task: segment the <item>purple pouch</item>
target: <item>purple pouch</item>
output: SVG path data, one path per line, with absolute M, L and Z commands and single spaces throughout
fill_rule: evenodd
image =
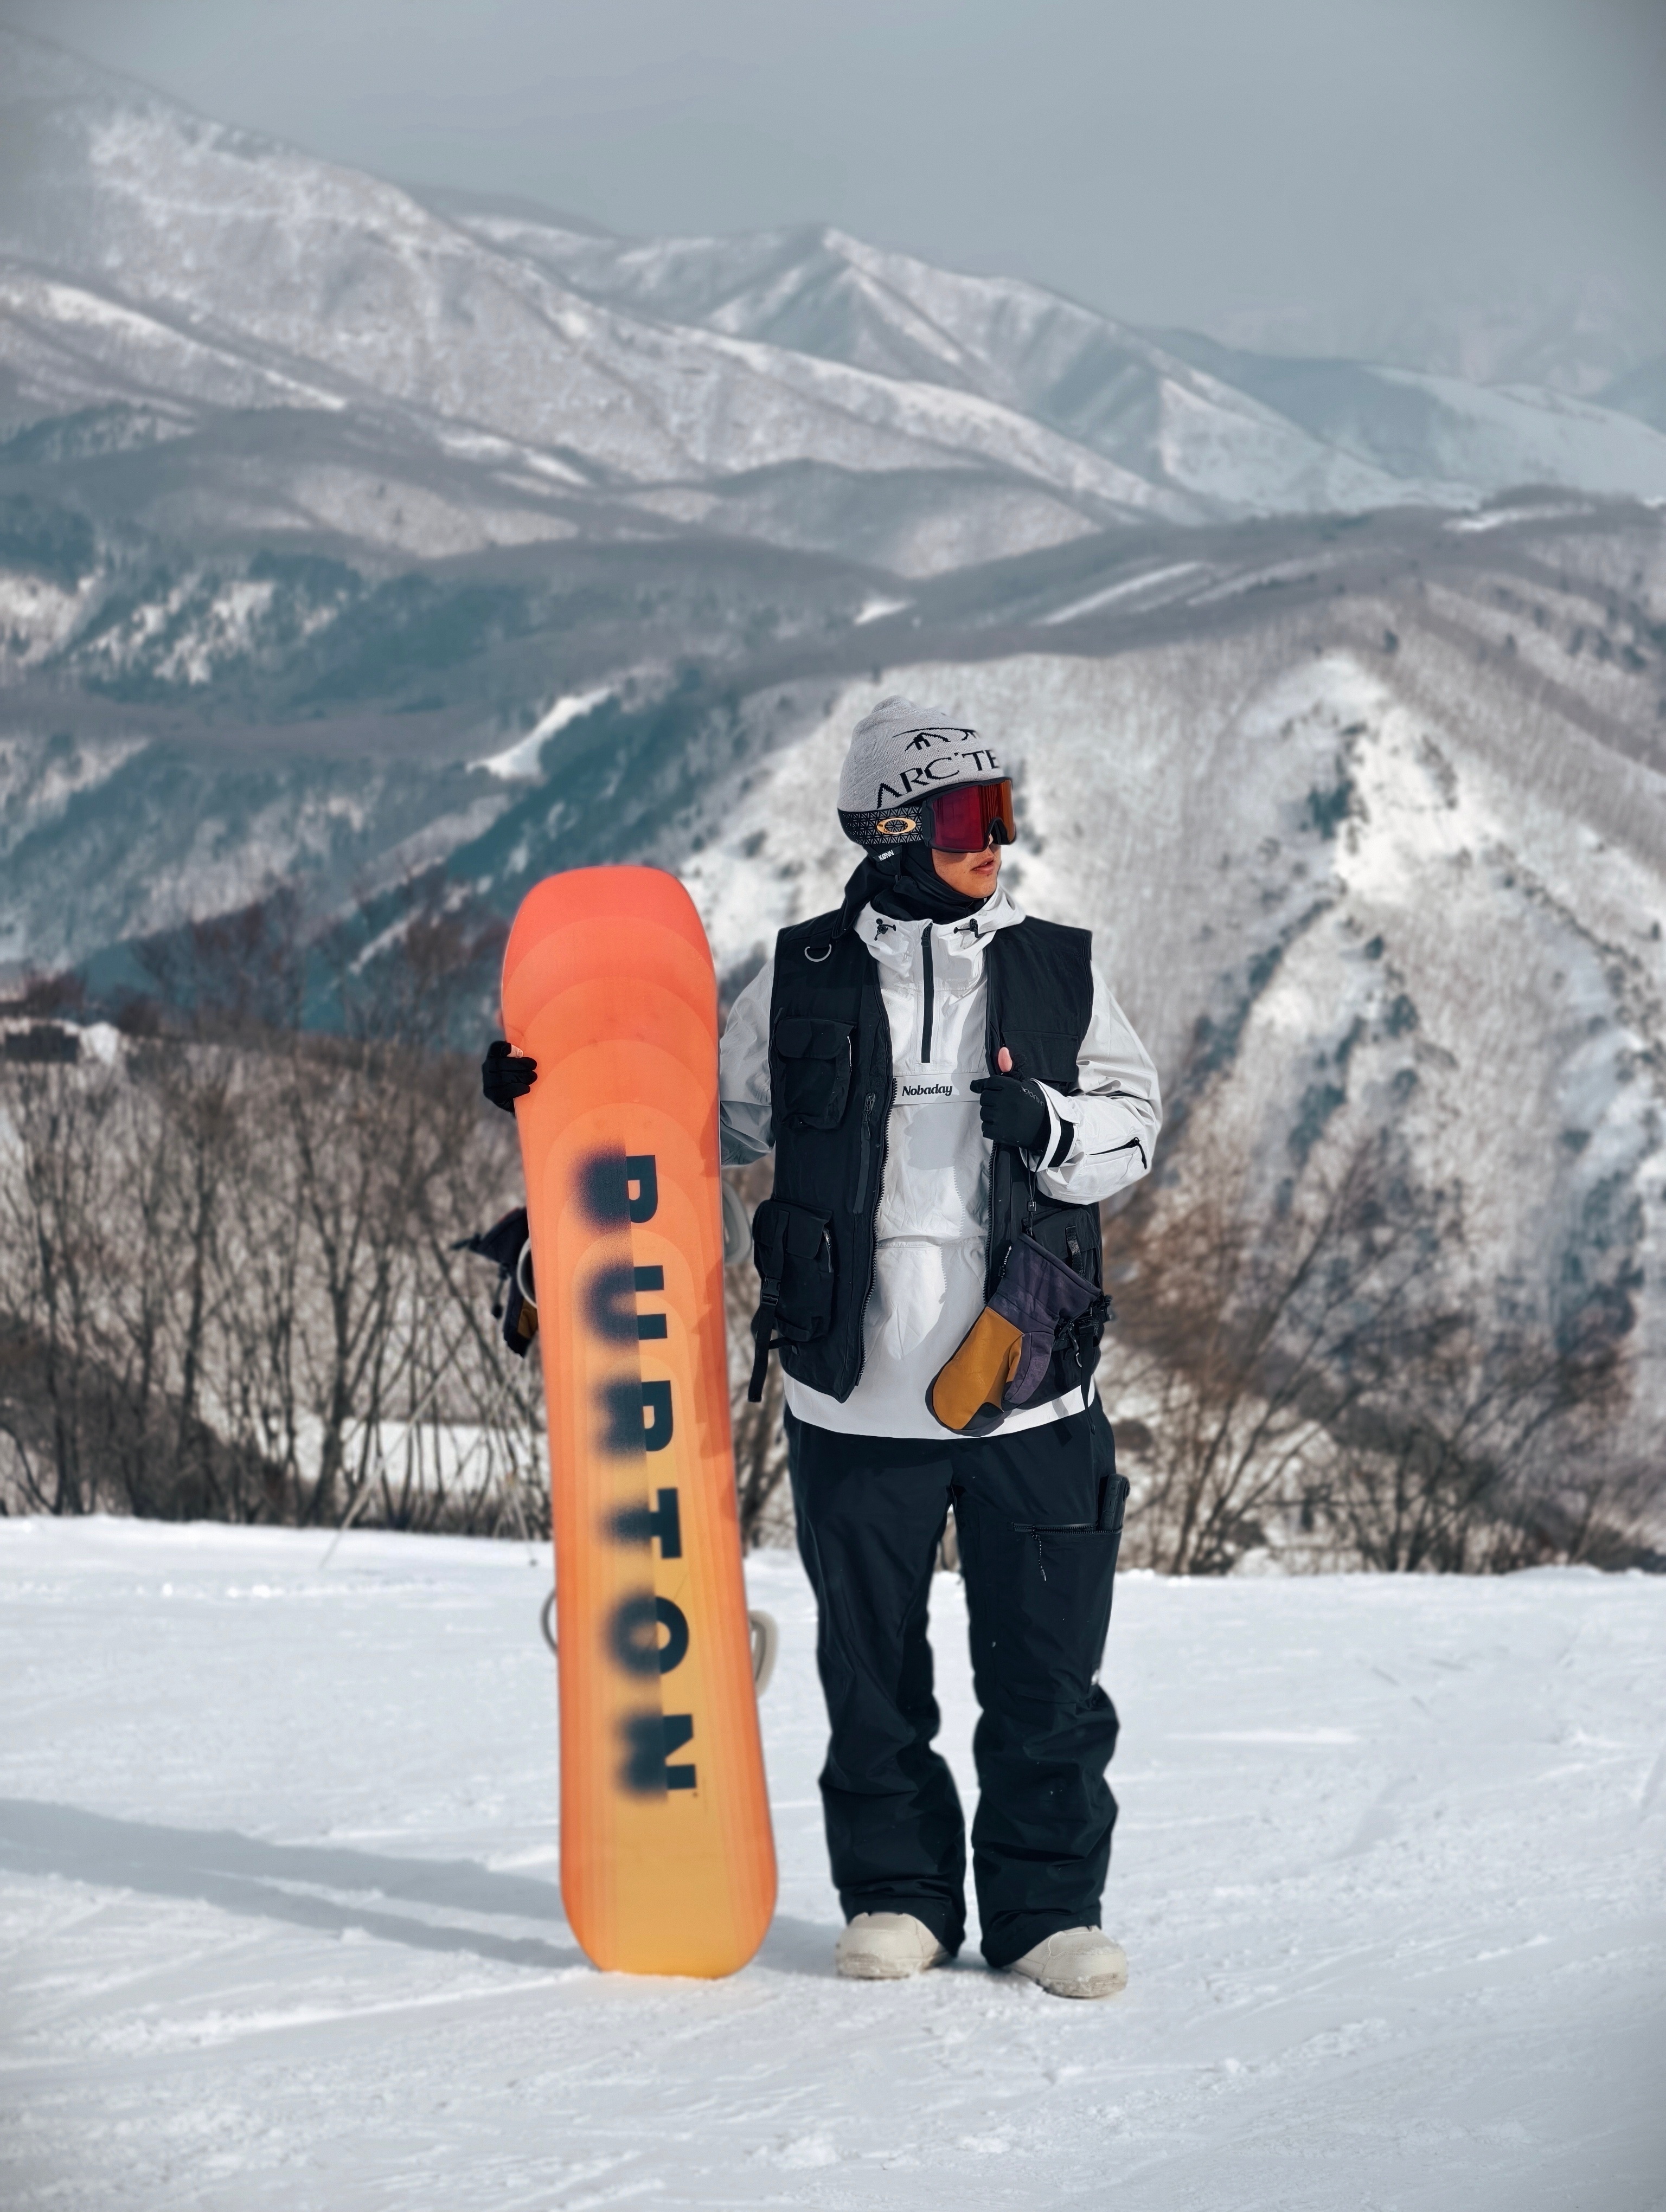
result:
M 1109 1302 L 1091 1281 L 1025 1234 L 1012 1246 L 1000 1283 L 988 1303 L 993 1310 L 1024 1335 L 1024 1348 L 1017 1371 L 1002 1395 L 1004 1410 L 1027 1406 L 1040 1389 L 1061 1338 L 1072 1334 L 1079 1335 L 1100 1325 L 1110 1314 Z

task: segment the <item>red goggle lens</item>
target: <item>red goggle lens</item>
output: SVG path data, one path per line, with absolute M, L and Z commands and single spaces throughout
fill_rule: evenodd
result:
M 958 787 L 933 794 L 932 844 L 939 849 L 958 852 L 980 852 L 992 841 L 1009 844 L 1015 842 L 1016 831 L 1010 779 Z

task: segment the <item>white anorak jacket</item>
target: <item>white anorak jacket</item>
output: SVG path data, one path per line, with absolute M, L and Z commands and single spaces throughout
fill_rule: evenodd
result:
M 894 921 L 866 906 L 854 925 L 875 961 L 890 1029 L 895 1085 L 877 1217 L 875 1276 L 864 1315 L 865 1361 L 859 1381 L 843 1402 L 785 1376 L 786 1404 L 800 1420 L 848 1434 L 942 1439 L 953 1437 L 927 1410 L 926 1389 L 970 1329 L 983 1305 L 991 1156 L 971 1083 L 987 1073 L 985 957 L 991 935 L 1025 920 L 1013 898 L 1000 888 L 970 920 L 952 924 Z M 1079 1095 L 1067 1097 L 1038 1082 L 1050 1116 L 1044 1149 L 1026 1159 L 1049 1198 L 1093 1206 L 1147 1172 L 1162 1115 L 1156 1070 L 1094 963 L 1091 1015 L 1078 1054 Z M 775 967 L 769 962 L 734 1003 L 722 1038 L 720 1079 L 723 1162 L 737 1165 L 761 1157 L 775 1141 L 767 1048 Z M 1092 1388 L 1008 1415 L 1002 1433 L 1048 1423 L 1082 1407 Z M 923 938 L 931 936 L 933 988 L 927 1023 Z

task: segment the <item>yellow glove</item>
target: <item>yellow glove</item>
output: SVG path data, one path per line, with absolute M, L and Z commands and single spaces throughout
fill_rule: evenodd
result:
M 1016 1376 L 1024 1353 L 1025 1333 L 991 1306 L 985 1307 L 962 1343 L 927 1389 L 927 1406 L 936 1419 L 952 1431 L 964 1432 L 984 1407 L 999 1416 L 1005 1391 Z

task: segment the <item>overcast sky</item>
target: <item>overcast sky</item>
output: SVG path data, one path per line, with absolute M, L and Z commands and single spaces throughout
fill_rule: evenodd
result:
M 529 196 L 631 234 L 732 230 L 819 219 L 960 267 L 1027 274 L 1131 319 L 1219 327 L 1247 307 L 1340 309 L 1406 294 L 1494 295 L 1600 272 L 1659 301 L 1666 283 L 1666 0 L 0 0 L 0 20 L 52 36 L 205 110 L 390 177 Z

